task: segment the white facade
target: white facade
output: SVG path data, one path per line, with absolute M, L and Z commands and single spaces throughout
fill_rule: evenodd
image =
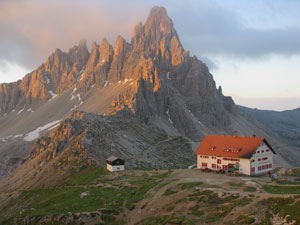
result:
M 125 170 L 125 166 L 123 165 L 117 165 L 113 166 L 109 164 L 107 164 L 107 170 L 112 171 L 110 172 L 121 171 Z
M 264 174 L 269 172 L 273 170 L 274 165 L 273 162 L 273 158 L 274 154 L 264 141 L 263 143 L 262 141 L 261 145 L 260 145 L 252 156 L 250 160 L 251 175 L 258 174 Z
M 242 174 L 249 175 L 264 174 L 269 172 L 273 170 L 273 158 L 274 154 L 269 148 L 265 142 L 262 142 L 253 155 L 250 159 L 241 158 L 227 157 L 219 156 L 201 155 L 197 155 L 197 169 L 204 168 L 208 168 L 213 170 L 218 168 L 226 170 L 232 165 L 236 165 L 237 161 L 239 164 L 239 170 Z

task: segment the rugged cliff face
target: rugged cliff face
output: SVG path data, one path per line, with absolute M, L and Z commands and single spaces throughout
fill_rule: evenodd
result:
M 126 92 L 116 98 L 107 112 L 111 114 L 127 106 L 135 112 L 142 121 L 149 122 L 153 117 L 160 116 L 168 117 L 174 126 L 181 133 L 196 139 L 200 136 L 189 131 L 193 129 L 193 122 L 189 120 L 185 114 L 186 109 L 192 113 L 202 123 L 208 126 L 224 129 L 231 124 L 226 111 L 234 112 L 234 103 L 230 98 L 226 99 L 215 87 L 215 83 L 205 64 L 194 57 L 190 57 L 188 52 L 183 49 L 173 25 L 172 21 L 168 16 L 166 10 L 161 7 L 153 7 L 144 26 L 140 23 L 136 26 L 131 43 L 127 43 L 120 35 L 117 39 L 114 50 L 105 38 L 100 45 L 93 43 L 91 53 L 89 54 L 85 41 L 80 41 L 78 45 L 70 49 L 67 54 L 58 49 L 38 69 L 27 75 L 20 81 L 14 83 L 1 85 L 0 93 L 1 115 L 24 108 L 24 110 L 38 107 L 37 103 L 44 102 L 76 86 L 76 93 L 83 97 L 87 95 L 88 91 L 95 85 L 101 88 L 115 82 L 129 80 L 134 83 Z
M 35 152 L 43 152 L 52 147 L 56 149 L 48 157 L 68 147 L 61 147 L 65 141 L 53 139 L 38 140 L 33 147 L 33 141 L 50 130 L 47 124 L 67 118 L 71 112 L 75 109 L 107 116 L 119 115 L 121 111 L 129 109 L 136 120 L 154 130 L 158 129 L 170 136 L 184 136 L 191 142 L 195 142 L 194 147 L 201 141 L 205 134 L 231 134 L 240 135 L 265 134 L 260 126 L 253 125 L 242 116 L 231 98 L 223 96 L 221 88 L 217 89 L 213 78 L 205 64 L 184 50 L 171 20 L 168 16 L 165 8 L 159 7 L 153 7 L 145 24 L 138 23 L 134 30 L 134 34 L 130 43 L 120 36 L 116 40 L 114 47 L 104 38 L 99 45 L 93 42 L 90 54 L 84 40 L 65 53 L 58 49 L 39 68 L 28 74 L 21 80 L 13 83 L 0 85 L 0 177 L 10 173 L 29 153 L 32 146 Z M 156 154 L 154 150 L 146 163 L 158 162 L 159 167 L 165 163 L 162 158 L 153 159 Z M 108 151 L 106 147 L 97 142 L 95 146 L 99 144 L 102 153 L 97 156 L 101 162 Z M 137 153 L 128 151 L 117 152 L 125 157 Z M 25 138 L 32 133 L 37 134 L 32 138 Z M 68 134 L 69 140 L 78 135 Z M 173 161 L 180 162 L 180 156 Z M 89 154 L 93 147 L 89 146 Z M 13 162 L 6 166 L 7 161 Z M 59 143 L 58 147 L 52 143 Z M 137 165 L 132 162 L 132 166 Z
M 29 109 L 38 105 L 38 103 L 42 103 L 50 99 L 58 94 L 60 94 L 67 90 L 76 83 L 81 71 L 89 58 L 89 53 L 85 41 L 80 41 L 78 45 L 70 49 L 68 53 L 65 53 L 58 49 L 47 59 L 47 61 L 34 71 L 26 75 L 23 79 L 13 83 L 5 84 L 0 84 L 0 100 L 1 114 L 9 113 L 22 108 Z
M 151 128 L 145 124 L 139 122 L 130 110 L 125 109 L 112 116 L 101 116 L 96 114 L 74 111 L 70 117 L 62 121 L 59 126 L 48 134 L 40 138 L 35 142 L 29 157 L 5 180 L 0 185 L 1 190 L 38 187 L 49 187 L 61 182 L 64 172 L 73 169 L 80 169 L 89 165 L 105 165 L 105 160 L 112 155 L 117 155 L 125 160 L 126 168 L 136 168 L 141 167 L 162 169 L 177 168 L 185 168 L 195 162 L 195 157 L 191 145 L 188 140 L 180 136 L 169 136 L 163 131 L 156 128 Z M 56 174 L 59 170 L 61 174 Z

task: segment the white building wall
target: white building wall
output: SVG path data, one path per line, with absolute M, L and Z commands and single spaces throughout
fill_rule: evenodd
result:
M 228 167 L 228 164 L 234 164 L 234 165 L 238 162 L 239 164 L 240 172 L 244 173 L 242 174 L 250 175 L 250 161 L 249 159 L 245 159 L 229 157 L 225 157 L 209 156 L 204 156 L 209 158 L 201 158 L 201 155 L 197 155 L 197 167 L 199 170 L 202 166 L 203 168 L 202 163 L 207 163 L 207 168 L 212 169 L 216 169 L 214 168 L 213 168 L 213 164 L 215 164 L 217 169 L 218 168 L 223 169 L 223 165 Z M 228 160 L 224 160 L 224 158 L 227 159 L 234 159 L 235 161 Z M 221 160 L 221 163 L 218 163 L 218 160 Z
M 249 176 L 251 175 L 250 164 L 250 160 L 248 159 L 242 159 L 241 157 L 239 164 L 240 162 L 240 166 L 239 169 L 242 174 L 249 175 Z
M 119 165 L 113 166 L 109 164 L 107 164 L 107 170 L 112 171 L 110 172 L 121 171 L 125 170 L 125 166 L 123 165 Z
M 263 174 L 273 170 L 274 165 L 273 164 L 273 158 L 274 154 L 268 147 L 264 141 L 262 145 L 258 147 L 255 154 L 253 155 L 251 159 L 236 158 L 230 157 L 204 156 L 209 158 L 201 158 L 201 155 L 197 155 L 197 167 L 199 170 L 202 166 L 203 168 L 202 163 L 207 163 L 207 168 L 212 169 L 216 169 L 212 167 L 212 163 L 213 164 L 217 165 L 217 168 L 219 168 L 223 169 L 223 165 L 228 166 L 228 164 L 236 164 L 236 162 L 239 162 L 239 166 L 240 172 L 246 175 L 248 175 Z M 258 171 L 258 166 L 268 165 L 272 163 L 272 168 L 270 168 Z M 227 158 L 239 160 L 240 161 L 236 161 L 224 160 L 224 158 Z M 255 173 L 251 172 L 251 167 L 255 167 Z M 218 158 L 221 162 L 219 165 L 217 162 Z M 261 160 L 266 157 L 269 159 L 265 160 Z M 257 161 L 260 157 L 261 161 Z M 259 151 L 261 153 L 256 153 Z M 254 162 L 250 161 L 254 160 Z M 269 150 L 268 152 L 266 151 Z M 264 151 L 263 153 L 261 152 Z
M 251 164 L 250 163 L 250 168 L 255 168 L 255 172 L 252 172 L 251 175 L 268 173 L 269 172 L 273 170 L 274 166 L 273 160 L 274 154 L 269 148 L 264 141 L 263 143 L 262 141 L 262 145 L 259 146 L 255 153 L 250 160 Z M 266 165 L 273 165 L 271 166 L 273 167 L 259 170 L 258 171 L 259 165 L 262 169 L 262 167 Z M 267 158 L 267 160 L 263 160 L 263 158 Z

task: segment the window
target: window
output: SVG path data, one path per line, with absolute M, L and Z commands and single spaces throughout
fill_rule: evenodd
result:
M 272 164 L 269 164 L 268 168 L 272 168 Z
M 258 166 L 258 171 L 262 170 L 261 169 L 261 166 Z
M 268 158 L 269 157 L 266 157 L 262 158 L 262 160 L 267 160 Z
M 255 172 L 255 167 L 252 167 L 251 170 L 251 172 Z
M 221 159 L 217 159 L 217 163 L 220 164 L 221 164 Z
M 266 152 L 269 152 L 269 149 L 267 149 Z
M 262 150 L 262 153 L 264 153 L 264 150 Z
M 216 164 L 212 164 L 212 168 L 216 168 Z
M 202 167 L 207 167 L 207 163 L 202 163 Z
M 261 158 L 259 158 L 258 161 L 261 161 Z
M 250 161 L 252 162 L 252 163 L 256 161 L 254 159 Z
M 257 153 L 260 153 L 260 151 L 257 151 Z
M 227 169 L 227 165 L 223 165 L 222 168 L 224 170 L 226 170 Z
M 217 158 L 213 156 L 212 159 L 216 159 Z

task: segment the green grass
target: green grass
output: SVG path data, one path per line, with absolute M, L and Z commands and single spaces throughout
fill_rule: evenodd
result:
M 195 205 L 194 207 L 190 208 L 191 212 L 191 214 L 194 214 L 192 215 L 199 217 L 197 216 L 201 216 L 205 214 L 205 212 L 201 210 L 199 210 L 200 206 L 201 205 Z
M 267 209 L 265 213 L 265 218 L 262 224 L 271 224 L 270 220 L 272 216 L 272 214 L 278 214 L 282 217 L 289 215 L 289 221 L 295 220 L 297 225 L 298 224 L 300 223 L 300 203 L 299 199 L 295 201 L 295 198 L 271 198 L 264 200 L 261 202 L 263 206 L 265 206 Z
M 159 173 L 150 177 L 143 179 L 141 179 L 131 182 L 131 184 L 137 185 L 140 187 L 135 190 L 134 195 L 127 199 L 126 206 L 127 208 L 131 210 L 135 208 L 134 207 L 133 205 L 137 202 L 145 198 L 145 194 L 159 183 L 169 176 L 169 173 L 167 172 L 163 173 Z
M 27 210 L 25 210 L 24 215 L 32 216 L 39 215 L 43 215 L 66 214 L 69 212 L 73 213 L 87 211 L 93 211 L 99 208 L 105 208 L 120 212 L 123 202 L 134 195 L 135 189 L 131 188 L 123 188 L 119 190 L 99 188 L 93 188 L 85 189 L 82 187 L 63 187 L 61 188 L 47 189 L 24 191 L 19 198 L 27 205 Z M 85 191 L 89 191 L 89 195 L 81 199 L 80 194 Z M 29 210 L 34 207 L 37 210 Z M 121 193 L 120 197 L 116 193 Z
M 182 190 L 187 189 L 193 188 L 203 184 L 203 182 L 191 182 L 187 183 L 182 183 L 177 185 L 180 186 Z
M 263 189 L 267 192 L 273 194 L 300 194 L 300 186 L 289 186 L 283 185 L 285 186 L 275 185 L 263 185 Z
M 145 198 L 147 192 L 167 177 L 170 173 L 158 173 L 144 179 L 140 177 L 126 177 L 131 180 L 134 185 L 130 186 L 121 184 L 107 188 L 99 187 L 69 186 L 70 185 L 88 184 L 97 178 L 101 178 L 102 183 L 108 182 L 110 184 L 114 182 L 110 179 L 106 179 L 106 172 L 104 169 L 96 167 L 90 167 L 75 173 L 67 179 L 65 183 L 67 186 L 58 187 L 50 189 L 41 189 L 37 190 L 23 191 L 18 198 L 14 200 L 13 205 L 24 208 L 26 210 L 22 213 L 22 217 L 26 216 L 33 217 L 49 215 L 63 214 L 83 212 L 87 211 L 92 212 L 98 209 L 103 209 L 102 211 L 106 224 L 112 223 L 112 221 L 116 222 L 114 218 L 122 211 L 124 206 L 131 210 L 135 208 L 135 204 L 139 201 Z M 79 194 L 88 191 L 90 194 L 81 199 Z M 115 181 L 119 183 L 122 178 L 120 178 Z M 32 207 L 36 210 L 31 210 Z
M 163 195 L 166 196 L 172 195 L 178 192 L 177 190 L 173 190 L 172 188 L 168 188 L 164 193 Z
M 228 182 L 229 185 L 233 187 L 240 187 L 244 186 L 244 183 L 238 182 L 240 183 L 232 182 Z
M 228 215 L 234 208 L 238 207 L 242 207 L 252 202 L 253 200 L 252 198 L 244 197 L 242 198 L 238 195 L 230 195 L 220 198 L 216 192 L 209 190 L 196 190 L 191 194 L 189 195 L 188 199 L 193 202 L 197 201 L 197 205 L 190 209 L 194 215 L 205 215 L 200 211 L 209 212 L 205 217 L 204 221 L 207 225 L 213 223 Z
M 258 190 L 256 188 L 252 186 L 247 186 L 249 187 L 246 187 L 242 190 L 245 192 L 255 192 Z
M 221 200 L 216 201 L 215 206 L 216 206 L 215 211 L 212 211 L 205 220 L 206 223 L 210 223 L 215 222 L 227 216 L 233 209 L 237 207 L 241 207 L 246 205 L 253 201 L 252 200 L 246 197 L 242 198 L 237 197 L 237 198 L 234 196 L 230 196 Z M 224 205 L 225 202 L 231 203 L 229 204 Z M 223 203 L 221 206 L 220 203 Z
M 83 168 L 79 171 L 74 170 L 70 176 L 65 180 L 65 185 L 83 185 L 87 184 L 100 177 L 101 176 L 108 174 L 108 171 L 101 167 L 98 167 L 91 166 Z
M 281 185 L 300 185 L 300 182 L 298 181 L 291 181 L 280 179 L 274 179 L 275 182 Z
M 202 184 L 204 183 L 201 182 L 191 182 L 187 183 L 182 183 L 178 184 L 174 187 L 169 188 L 165 191 L 163 195 L 166 196 L 168 196 L 179 192 L 178 188 L 182 190 L 193 188 Z
M 237 219 L 236 223 L 242 225 L 253 224 L 255 222 L 255 218 L 243 215 L 240 215 Z
M 138 223 L 136 224 L 141 225 L 164 225 L 168 224 L 185 225 L 194 225 L 195 223 L 189 220 L 183 216 L 177 216 L 177 217 L 174 215 L 166 215 L 164 216 L 157 216 L 151 217 L 144 219 Z

